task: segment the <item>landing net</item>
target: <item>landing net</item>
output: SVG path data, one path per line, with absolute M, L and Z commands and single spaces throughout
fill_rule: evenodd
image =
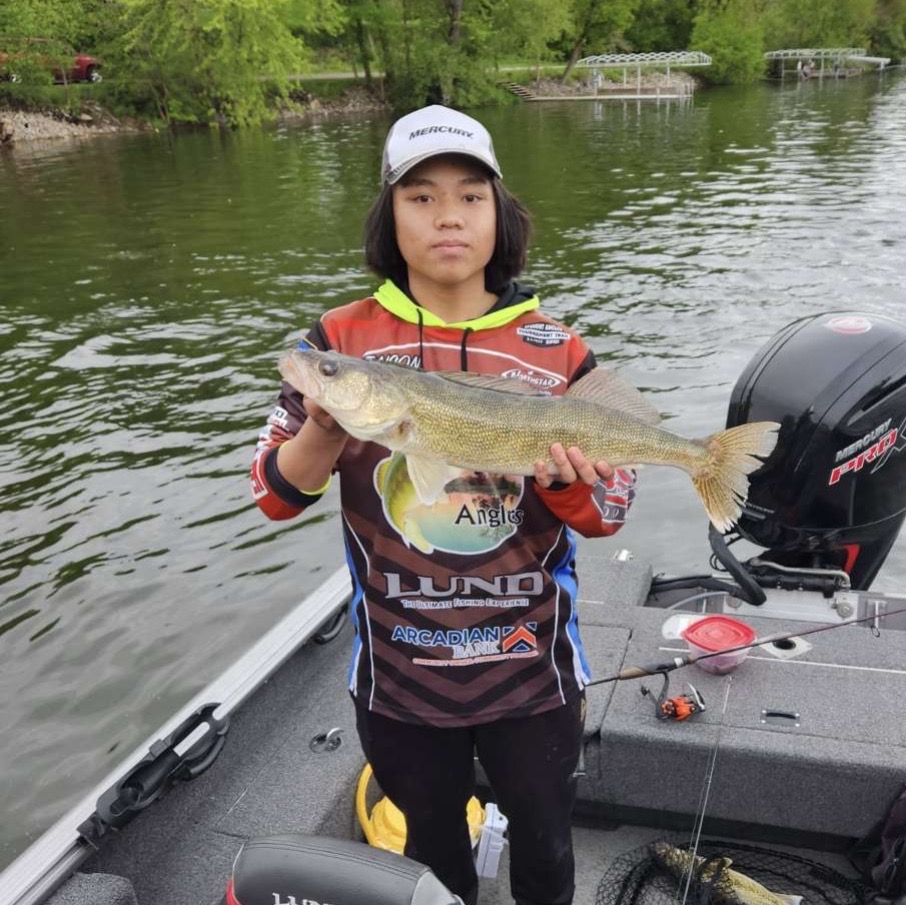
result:
M 716 840 L 699 841 L 696 868 L 689 882 L 687 864 L 679 864 L 680 857 L 690 858 L 688 843 L 664 839 L 618 856 L 599 882 L 595 905 L 673 905 L 684 902 L 688 905 L 783 905 L 784 900 L 795 902 L 791 897 L 801 897 L 802 905 L 865 905 L 867 891 L 861 883 L 826 865 L 789 853 Z M 729 875 L 730 870 L 749 878 L 783 899 L 767 896 Z M 663 845 L 672 846 L 682 854 L 666 860 Z M 731 863 L 718 875 L 722 859 L 729 859 Z

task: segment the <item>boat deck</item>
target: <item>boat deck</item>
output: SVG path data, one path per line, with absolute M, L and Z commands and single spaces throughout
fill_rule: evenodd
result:
M 641 696 L 639 679 L 589 688 L 584 777 L 580 781 L 576 825 L 578 876 L 577 905 L 593 905 L 598 882 L 614 856 L 673 830 L 689 839 L 715 749 L 716 767 L 708 798 L 705 833 L 822 851 L 823 860 L 845 871 L 844 845 L 879 819 L 906 776 L 906 725 L 901 716 L 906 692 L 906 631 L 883 631 L 879 638 L 860 625 L 812 636 L 812 648 L 789 660 L 756 649 L 731 676 L 710 675 L 693 666 L 672 673 L 673 694 L 690 680 L 704 696 L 708 710 L 683 723 L 657 721 L 650 698 Z M 354 808 L 354 789 L 363 765 L 345 680 L 352 632 L 348 624 L 334 642 L 301 647 L 233 716 L 227 744 L 212 769 L 155 803 L 108 842 L 52 900 L 53 905 L 214 905 L 221 902 L 234 857 L 245 838 L 283 833 L 305 833 L 361 839 Z M 644 605 L 652 575 L 645 563 L 589 559 L 581 562 L 581 620 L 584 645 L 594 676 L 602 677 L 628 665 L 670 659 L 683 644 L 661 636 L 668 610 Z M 481 905 L 509 902 L 505 850 L 498 878 L 482 880 Z M 758 617 L 746 619 L 761 635 L 804 628 L 801 623 Z M 342 743 L 334 751 L 312 751 L 311 739 L 335 728 L 342 730 Z M 799 714 L 764 720 L 763 710 Z M 660 679 L 642 680 L 658 691 Z

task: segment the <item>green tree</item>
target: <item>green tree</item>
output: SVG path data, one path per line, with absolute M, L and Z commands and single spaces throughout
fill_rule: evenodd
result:
M 571 44 L 568 60 L 563 77 L 565 83 L 576 62 L 585 55 L 603 53 L 611 49 L 615 40 L 631 25 L 635 11 L 641 0 L 574 0 L 572 15 L 572 27 L 568 36 Z
M 86 0 L 8 0 L 0 6 L 0 27 L 1 49 L 14 56 L 14 62 L 7 67 L 26 85 L 49 84 L 52 79 L 51 72 L 55 66 L 63 75 L 64 83 L 71 68 L 73 47 L 81 44 L 84 29 L 92 20 L 90 5 Z
M 906 0 L 879 0 L 873 21 L 869 29 L 870 45 L 873 51 L 879 55 L 888 57 L 896 61 L 906 60 Z
M 71 41 L 78 34 L 80 20 L 84 18 L 86 13 L 86 5 L 80 0 L 6 0 L 0 7 L 0 35 L 7 39 L 18 38 L 43 38 L 53 40 Z
M 348 24 L 347 11 L 339 0 L 322 0 L 318 3 L 311 0 L 286 0 L 283 6 L 283 17 L 293 34 L 302 37 L 321 35 L 337 36 Z
M 695 0 L 641 0 L 630 27 L 626 30 L 626 40 L 635 52 L 656 52 L 688 49 L 698 4 Z
M 106 55 L 122 86 L 127 84 L 133 97 L 146 97 L 165 121 L 219 122 L 230 125 L 257 123 L 271 116 L 272 98 L 287 96 L 288 76 L 302 67 L 305 46 L 289 31 L 286 0 L 119 0 L 121 31 Z
M 572 0 L 499 0 L 493 7 L 493 17 L 491 24 L 493 51 L 497 59 L 517 60 L 536 65 L 536 76 L 542 63 L 560 57 L 557 51 L 552 45 L 572 27 Z
M 877 0 L 784 0 L 773 4 L 766 10 L 764 21 L 766 45 L 770 48 L 841 47 L 863 46 L 867 43 L 872 23 L 875 19 Z
M 373 65 L 384 73 L 383 84 L 388 98 L 397 108 L 408 109 L 429 102 L 443 102 L 462 106 L 485 101 L 495 95 L 494 74 L 493 5 L 479 0 L 355 0 L 346 4 L 350 25 L 354 30 L 350 44 L 357 48 L 357 58 L 368 78 Z
M 448 76 L 451 66 L 452 49 L 447 39 L 441 0 L 374 0 L 371 15 L 377 35 L 378 54 L 390 100 L 401 109 L 418 107 L 428 101 L 452 101 L 445 94 L 441 84 L 452 81 Z
M 762 23 L 765 7 L 764 3 L 757 0 L 707 0 L 696 17 L 691 40 L 691 49 L 703 51 L 711 56 L 713 63 L 705 72 L 705 77 L 710 81 L 722 83 L 750 83 L 763 76 L 765 68 L 764 55 L 764 37 Z

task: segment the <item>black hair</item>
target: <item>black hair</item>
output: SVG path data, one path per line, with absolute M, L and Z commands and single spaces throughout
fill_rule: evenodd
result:
M 493 192 L 496 215 L 496 237 L 494 250 L 485 270 L 485 285 L 487 290 L 498 293 L 525 268 L 527 250 L 532 232 L 531 217 L 526 207 L 503 185 L 502 180 L 488 173 Z M 408 268 L 397 244 L 395 219 L 393 212 L 393 185 L 385 185 L 368 213 L 365 224 L 365 258 L 368 268 L 381 278 L 390 278 L 397 286 L 405 287 L 408 282 Z

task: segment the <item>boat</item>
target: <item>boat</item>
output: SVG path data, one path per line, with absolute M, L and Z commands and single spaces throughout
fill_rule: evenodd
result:
M 906 780 L 906 596 L 870 590 L 906 517 L 906 328 L 889 319 L 863 312 L 829 312 L 788 323 L 753 357 L 731 392 L 727 426 L 757 419 L 781 422 L 777 451 L 755 475 L 734 537 L 711 530 L 712 566 L 672 577 L 655 573 L 656 563 L 628 550 L 580 556 L 580 624 L 592 674 L 575 818 L 578 905 L 602 901 L 599 885 L 610 865 L 668 834 L 732 841 L 799 853 L 846 875 L 853 870 L 844 853 L 877 822 Z M 361 804 L 364 768 L 347 689 L 346 660 L 352 631 L 345 614 L 351 588 L 345 568 L 339 570 L 166 724 L 0 874 L 0 905 L 216 905 L 452 904 L 458 901 L 422 866 L 365 841 L 370 806 Z M 479 766 L 481 905 L 509 901 L 503 825 Z M 757 639 L 729 669 L 709 669 L 689 656 L 693 628 L 716 618 L 747 625 Z M 744 562 L 730 549 L 738 538 L 764 549 Z

